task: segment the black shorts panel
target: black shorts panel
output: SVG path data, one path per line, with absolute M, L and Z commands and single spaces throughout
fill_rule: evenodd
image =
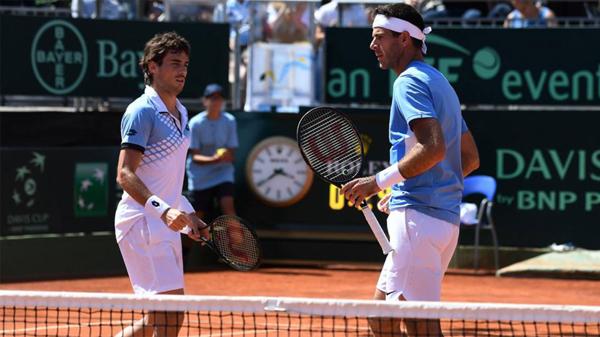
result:
M 221 198 L 234 195 L 234 184 L 230 182 L 226 182 L 207 189 L 201 190 L 192 191 L 193 197 L 193 204 L 194 208 L 198 211 L 206 212 L 210 212 L 213 208 L 214 203 L 215 199 L 220 200 Z

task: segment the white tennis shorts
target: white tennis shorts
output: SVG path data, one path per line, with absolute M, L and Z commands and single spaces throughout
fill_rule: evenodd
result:
M 174 236 L 168 236 L 163 240 L 155 238 L 150 239 L 151 235 L 145 216 L 136 221 L 128 232 L 118 244 L 135 294 L 154 294 L 184 288 L 183 265 L 181 239 L 179 233 Z
M 439 301 L 441 297 L 441 286 L 442 280 L 457 245 L 459 233 L 459 226 L 424 214 L 413 209 L 401 208 L 391 212 L 387 220 L 387 224 L 390 237 L 390 243 L 394 250 L 387 256 L 377 284 L 377 289 L 384 292 L 387 300 L 397 300 L 402 294 L 406 300 L 420 301 Z

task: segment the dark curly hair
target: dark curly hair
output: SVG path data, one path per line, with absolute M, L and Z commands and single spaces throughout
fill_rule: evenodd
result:
M 375 8 L 373 15 L 381 14 L 387 17 L 395 17 L 409 22 L 413 24 L 417 27 L 422 31 L 425 27 L 424 21 L 420 13 L 416 9 L 409 5 L 402 3 L 396 3 L 392 4 L 382 5 Z M 414 46 L 419 49 L 422 47 L 422 41 L 411 37 Z M 396 32 L 392 32 L 394 36 L 398 36 L 400 34 Z
M 149 62 L 153 61 L 160 65 L 161 65 L 164 58 L 168 52 L 183 52 L 190 56 L 191 47 L 189 43 L 186 39 L 174 32 L 166 32 L 157 34 L 145 44 L 144 54 L 139 63 L 144 75 L 144 83 L 150 85 L 153 80 L 152 75 L 149 71 Z

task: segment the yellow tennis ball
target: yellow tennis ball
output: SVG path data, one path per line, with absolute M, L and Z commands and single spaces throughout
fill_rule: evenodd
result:
M 220 156 L 224 154 L 227 149 L 225 148 L 219 148 L 218 150 L 217 148 L 216 155 L 219 156 Z

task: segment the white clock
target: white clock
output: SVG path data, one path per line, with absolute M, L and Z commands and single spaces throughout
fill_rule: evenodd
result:
M 296 142 L 291 138 L 279 136 L 274 136 L 265 139 L 256 145 L 249 154 L 246 165 L 246 178 L 251 189 L 257 197 L 270 206 L 281 207 L 289 206 L 301 200 L 310 189 L 313 179 L 313 173 L 304 161 Z

